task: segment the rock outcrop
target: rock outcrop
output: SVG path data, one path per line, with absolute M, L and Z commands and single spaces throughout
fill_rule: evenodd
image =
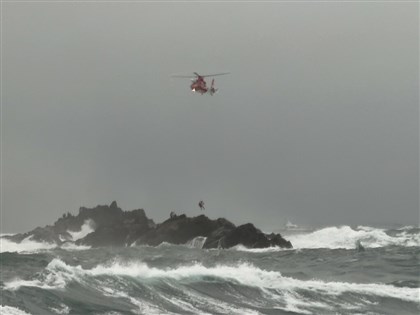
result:
M 143 209 L 124 211 L 118 207 L 115 201 L 109 206 L 101 205 L 91 209 L 81 207 L 77 216 L 66 213 L 51 226 L 39 227 L 29 232 L 6 237 L 18 243 L 27 238 L 38 241 L 60 244 L 64 242 L 74 242 L 79 245 L 88 245 L 93 247 L 110 246 L 128 246 L 134 243 L 138 245 L 144 244 L 153 246 L 157 246 L 163 242 L 174 244 L 184 244 L 196 237 L 202 236 L 207 238 L 202 248 L 228 248 L 240 244 L 250 248 L 264 248 L 272 246 L 291 248 L 292 244 L 279 234 L 265 234 L 250 223 L 236 227 L 234 224 L 223 218 L 212 220 L 204 215 L 189 218 L 185 215 L 177 215 L 172 212 L 170 218 L 159 224 L 155 224 L 152 219 L 148 219 Z M 87 225 L 86 235 L 80 233 Z M 80 239 L 73 239 L 76 234 L 80 235 Z

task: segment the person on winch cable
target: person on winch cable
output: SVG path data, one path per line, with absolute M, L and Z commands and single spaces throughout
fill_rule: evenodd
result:
M 204 204 L 205 203 L 201 200 L 198 204 L 201 210 L 205 210 Z

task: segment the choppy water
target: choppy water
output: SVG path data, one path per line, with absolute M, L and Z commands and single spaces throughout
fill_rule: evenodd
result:
M 290 251 L 277 248 L 261 249 L 247 249 L 241 246 L 226 250 L 206 250 L 192 247 L 198 242 L 191 242 L 184 246 L 162 244 L 157 247 L 141 246 L 137 247 L 92 249 L 69 244 L 61 248 L 54 245 L 34 242 L 28 239 L 19 245 L 3 239 L 1 246 L 1 314 L 105 314 L 109 315 L 124 314 L 392 314 L 419 314 L 420 310 L 420 247 L 420 229 L 412 227 L 393 229 L 381 229 L 361 226 L 356 228 L 343 226 L 311 230 L 283 231 L 283 235 L 296 247 Z M 365 251 L 354 250 L 356 240 L 362 241 Z

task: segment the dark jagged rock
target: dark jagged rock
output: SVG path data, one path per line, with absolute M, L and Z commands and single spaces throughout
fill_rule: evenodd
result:
M 88 245 L 93 247 L 106 246 L 127 246 L 135 243 L 139 245 L 144 244 L 155 246 L 165 242 L 175 244 L 184 244 L 196 237 L 202 236 L 207 238 L 202 248 L 227 248 L 241 244 L 251 248 L 263 248 L 273 246 L 292 248 L 291 243 L 282 238 L 280 234 L 265 234 L 250 223 L 236 227 L 233 223 L 223 218 L 212 220 L 204 215 L 190 218 L 185 215 L 177 215 L 172 212 L 169 219 L 157 225 L 152 220 L 148 219 L 143 209 L 123 211 L 114 200 L 110 206 L 102 205 L 90 209 L 81 207 L 77 216 L 66 213 L 51 226 L 39 227 L 29 232 L 7 237 L 15 242 L 19 242 L 29 237 L 34 240 L 60 244 L 66 241 L 74 241 L 69 231 L 79 231 L 86 222 L 95 230 L 74 242 L 79 245 Z
M 38 227 L 31 231 L 26 233 L 22 233 L 3 237 L 19 243 L 25 239 L 30 238 L 35 241 L 42 242 L 61 244 L 63 242 L 60 238 L 60 233 L 58 233 L 54 226 L 47 226 L 43 228 Z M 67 232 L 63 233 L 62 239 L 70 238 L 71 240 L 71 235 Z
M 152 230 L 140 237 L 137 241 L 138 244 L 146 244 L 154 246 L 158 245 L 163 242 L 166 242 L 174 244 L 184 244 L 188 241 L 198 236 L 203 236 L 209 238 L 211 242 L 219 234 L 214 231 L 220 231 L 220 237 L 224 231 L 225 232 L 232 230 L 235 226 L 230 222 L 224 219 L 211 220 L 204 215 L 191 218 L 187 217 L 184 215 L 176 216 L 176 215 L 158 225 Z
M 279 234 L 272 233 L 268 235 L 267 236 L 271 243 L 270 247 L 271 246 L 277 246 L 285 248 L 292 248 L 292 246 L 291 242 L 286 240 Z
M 274 246 L 284 247 L 287 248 L 291 248 L 292 246 L 290 242 L 283 239 L 280 234 L 275 234 L 267 235 L 257 229 L 253 224 L 250 223 L 239 226 L 227 234 L 223 239 L 223 246 L 228 248 L 236 245 L 241 244 L 247 247 L 252 248 L 264 248 Z
M 99 205 L 94 208 L 90 208 L 81 207 L 77 216 L 66 213 L 51 226 L 47 226 L 43 228 L 39 227 L 29 232 L 6 237 L 15 242 L 20 242 L 24 239 L 30 237 L 32 240 L 60 244 L 67 241 L 73 241 L 71 234 L 69 232 L 75 232 L 80 231 L 82 227 L 86 222 L 90 222 L 95 232 L 90 233 L 83 238 L 76 241 L 76 244 L 90 245 L 95 247 L 100 246 L 123 246 L 136 240 L 139 236 L 155 226 L 152 220 L 147 218 L 143 209 L 139 209 L 125 212 L 117 206 L 117 202 L 113 201 L 110 206 L 104 205 Z

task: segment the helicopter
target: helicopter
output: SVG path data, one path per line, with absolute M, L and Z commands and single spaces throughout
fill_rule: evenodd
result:
M 174 75 L 172 75 L 172 77 L 181 78 L 190 78 L 192 82 L 190 86 L 191 91 L 194 92 L 199 93 L 202 95 L 207 93 L 208 94 L 213 95 L 219 90 L 213 86 L 215 81 L 213 78 L 212 80 L 210 88 L 208 87 L 206 82 L 204 78 L 217 76 L 229 74 L 229 72 L 221 73 L 206 75 L 201 75 L 196 72 L 193 72 L 194 76 Z

